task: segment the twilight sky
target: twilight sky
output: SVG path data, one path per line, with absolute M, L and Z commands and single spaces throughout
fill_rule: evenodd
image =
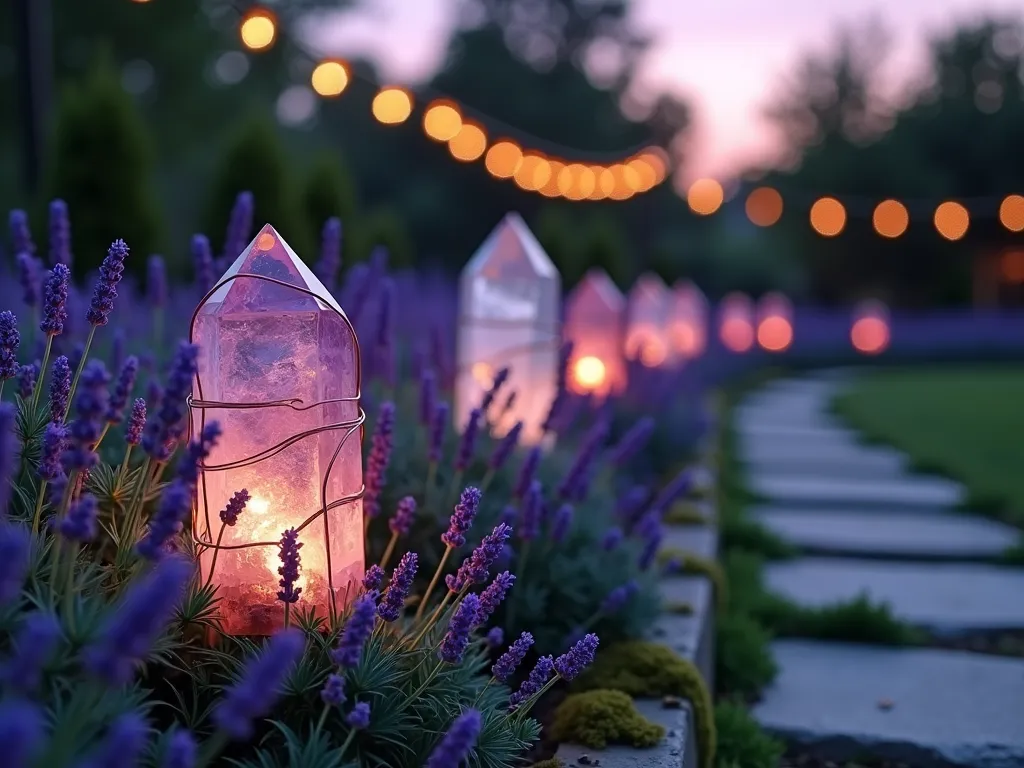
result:
M 695 109 L 695 125 L 687 175 L 726 176 L 742 167 L 744 162 L 772 156 L 774 138 L 760 117 L 760 108 L 804 52 L 827 47 L 838 23 L 858 22 L 877 14 L 895 35 L 890 77 L 894 88 L 919 72 L 924 42 L 930 33 L 948 28 L 952 23 L 990 14 L 1024 14 L 1020 0 L 738 0 L 632 0 L 640 27 L 656 32 L 656 42 L 642 67 L 642 89 L 674 90 L 688 99 Z M 454 0 L 371 0 L 372 11 L 342 17 L 321 31 L 333 52 L 368 56 L 377 62 L 382 76 L 399 83 L 420 80 L 437 66 L 452 22 Z

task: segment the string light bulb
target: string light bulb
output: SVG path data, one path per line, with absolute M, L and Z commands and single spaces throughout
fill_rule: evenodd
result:
M 520 165 L 523 161 L 523 153 L 519 146 L 510 140 L 498 140 L 488 150 L 485 157 L 485 167 L 492 176 L 501 179 L 506 179 L 514 177 Z
M 250 11 L 245 15 L 240 25 L 239 32 L 243 45 L 250 50 L 257 51 L 265 50 L 272 45 L 276 37 L 276 19 L 268 9 L 258 8 Z
M 339 95 L 347 88 L 350 79 L 348 70 L 345 64 L 336 60 L 328 60 L 317 65 L 311 75 L 311 84 L 315 92 L 324 97 L 335 97 Z
M 840 201 L 831 197 L 824 197 L 817 200 L 812 206 L 810 212 L 810 221 L 811 225 L 817 233 L 825 237 L 835 237 L 843 231 L 846 223 L 846 213 L 845 208 Z
M 457 105 L 453 102 L 445 100 L 437 100 L 428 105 L 423 115 L 423 128 L 428 137 L 439 142 L 447 142 L 453 139 L 459 134 L 463 124 L 462 115 Z
M 397 87 L 385 87 L 380 90 L 372 102 L 372 114 L 381 124 L 392 125 L 401 124 L 407 120 L 411 114 L 413 105 L 411 96 L 405 89 Z
M 872 215 L 872 221 L 874 229 L 879 235 L 891 239 L 896 238 L 905 233 L 909 225 L 909 213 L 903 204 L 893 199 L 883 201 L 876 206 Z
M 969 228 L 970 218 L 967 209 L 959 203 L 951 201 L 942 202 L 936 209 L 933 218 L 935 228 L 942 237 L 952 242 L 963 238 Z
M 1020 232 L 1024 231 L 1024 196 L 1013 194 L 1005 197 L 1001 203 L 999 209 L 999 215 L 1000 223 L 1008 230 L 1012 232 Z
M 462 123 L 456 135 L 451 138 L 448 143 L 450 153 L 457 160 L 464 162 L 474 161 L 483 155 L 487 147 L 486 135 L 481 126 L 471 121 L 467 121 Z

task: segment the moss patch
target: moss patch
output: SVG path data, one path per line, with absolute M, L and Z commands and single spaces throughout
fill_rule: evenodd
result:
M 656 746 L 666 733 L 661 726 L 648 720 L 638 712 L 632 699 L 622 691 L 598 689 L 569 695 L 557 708 L 551 727 L 551 737 L 560 742 L 569 742 L 595 749 L 603 749 L 610 744 L 616 744 L 639 748 Z
M 663 604 L 662 609 L 665 612 L 680 615 L 693 615 L 694 611 L 694 608 L 692 604 L 686 601 L 671 601 Z
M 756 699 L 763 688 L 773 680 L 778 670 L 769 648 L 770 634 L 758 623 L 746 615 L 728 613 L 718 618 L 716 628 L 715 682 L 718 694 L 722 696 L 736 696 L 748 701 Z
M 743 504 L 731 498 L 723 499 L 719 515 L 721 522 L 719 530 L 721 548 L 725 551 L 736 549 L 741 549 L 762 555 L 766 558 L 776 560 L 789 559 L 797 554 L 798 549 L 762 524 L 749 516 Z
M 564 768 L 564 764 L 559 758 L 551 758 L 531 764 L 530 768 Z
M 572 688 L 573 692 L 601 689 L 613 689 L 638 697 L 661 697 L 670 695 L 688 699 L 693 709 L 699 751 L 703 768 L 713 765 L 716 744 L 711 697 L 700 673 L 696 666 L 664 645 L 640 640 L 620 643 L 599 652 L 593 665 L 575 681 Z
M 742 706 L 728 702 L 721 702 L 715 706 L 715 721 L 719 736 L 719 746 L 716 768 L 776 768 L 784 752 L 784 745 L 763 732 Z
M 711 580 L 719 607 L 723 608 L 727 600 L 727 581 L 725 573 L 716 561 L 673 547 L 668 547 L 660 550 L 658 554 L 659 563 L 664 567 L 675 566 L 675 572 L 691 575 L 705 576 Z
M 710 521 L 708 515 L 692 504 L 689 503 L 685 502 L 678 502 L 663 516 L 663 522 L 667 524 L 686 526 L 703 526 L 708 525 Z

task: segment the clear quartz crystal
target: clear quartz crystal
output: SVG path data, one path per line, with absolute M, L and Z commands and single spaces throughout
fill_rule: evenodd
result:
M 458 366 L 454 415 L 456 428 L 461 430 L 467 422 L 471 411 L 479 406 L 497 371 L 507 366 L 511 372 L 504 393 L 517 392 L 513 407 L 494 426 L 495 434 L 501 435 L 519 420 L 525 422 L 521 440 L 527 444 L 536 444 L 543 438 L 542 425 L 556 391 L 560 333 L 560 274 L 518 214 L 510 213 L 501 221 L 465 267 L 460 278 L 460 302 L 457 346 Z M 501 405 L 500 401 L 487 416 L 497 420 Z
M 628 318 L 625 343 L 625 352 L 627 359 L 638 361 L 646 367 L 656 368 L 670 363 L 673 356 L 667 339 L 667 325 L 670 300 L 670 295 L 667 287 L 660 277 L 652 273 L 646 273 L 640 276 L 629 293 L 628 302 Z
M 601 398 L 624 391 L 627 381 L 627 373 L 623 358 L 624 327 L 626 304 L 625 297 L 606 272 L 600 269 L 590 269 L 567 298 L 563 334 L 566 340 L 572 342 L 572 356 L 569 362 L 567 385 L 576 394 L 592 393 Z
M 287 287 L 245 276 L 223 284 L 198 311 L 192 338 L 200 346 L 199 373 L 194 399 L 235 404 L 254 404 L 287 401 L 291 404 L 245 408 L 207 408 L 194 411 L 194 427 L 199 430 L 203 419 L 219 421 L 223 433 L 206 464 L 212 467 L 239 462 L 245 466 L 203 472 L 194 529 L 201 539 L 220 540 L 225 548 L 266 541 L 266 546 L 219 550 L 212 582 L 218 587 L 224 632 L 235 635 L 267 635 L 283 625 L 283 604 L 277 598 L 280 562 L 276 543 L 286 529 L 300 526 L 325 505 L 358 492 L 362 483 L 360 437 L 357 429 L 322 429 L 358 419 L 358 401 L 314 404 L 358 394 L 358 344 L 336 301 L 274 229 L 267 224 L 221 278 L 237 275 L 259 275 L 282 281 Z M 361 500 L 354 500 L 327 511 L 300 531 L 301 550 L 300 597 L 297 608 L 312 607 L 326 617 L 333 584 L 339 610 L 365 570 Z M 235 526 L 222 526 L 219 514 L 235 491 L 245 488 L 251 499 Z M 209 574 L 214 557 L 210 548 L 200 556 L 204 575 Z M 316 298 L 287 286 L 295 286 L 315 293 Z M 243 462 L 262 454 L 260 461 Z
M 673 286 L 669 313 L 668 332 L 669 341 L 674 352 L 684 360 L 690 360 L 700 356 L 706 349 L 707 337 L 708 302 L 702 291 L 693 282 L 681 281 Z

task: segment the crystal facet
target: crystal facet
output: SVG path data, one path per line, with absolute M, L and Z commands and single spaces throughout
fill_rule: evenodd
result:
M 590 269 L 567 299 L 563 335 L 565 339 L 572 342 L 572 357 L 569 362 L 568 387 L 577 394 L 592 393 L 601 398 L 624 391 L 627 380 L 626 368 L 622 355 L 626 302 L 621 291 L 602 269 Z
M 627 359 L 638 361 L 646 367 L 661 367 L 670 361 L 671 354 L 666 331 L 670 298 L 669 290 L 660 277 L 652 273 L 645 273 L 639 277 L 629 294 L 628 301 L 628 318 L 625 342 L 625 352 Z
M 207 462 L 200 486 L 195 528 L 199 540 L 222 542 L 217 555 L 213 583 L 218 586 L 224 632 L 236 635 L 267 635 L 283 624 L 283 606 L 278 600 L 278 542 L 284 530 L 300 526 L 330 503 L 358 494 L 362 484 L 360 441 L 358 427 L 359 355 L 357 338 L 335 299 L 269 224 L 264 227 L 222 277 L 218 288 L 200 308 L 193 325 L 193 340 L 200 345 L 199 374 L 192 397 L 207 404 L 194 407 L 193 427 L 198 430 L 204 421 L 216 420 L 224 431 Z M 336 506 L 301 528 L 302 568 L 297 586 L 303 589 L 298 607 L 311 607 L 326 616 L 333 586 L 340 607 L 364 572 L 362 505 L 357 498 Z M 252 498 L 234 526 L 222 526 L 218 514 L 235 491 L 246 488 Z M 214 549 L 206 548 L 200 561 L 206 575 L 214 562 Z
M 472 410 L 479 406 L 497 371 L 505 366 L 511 370 L 505 392 L 517 392 L 512 408 L 503 414 L 494 431 L 500 435 L 518 421 L 525 422 L 520 440 L 527 444 L 537 444 L 543 437 L 542 425 L 556 391 L 559 343 L 560 277 L 554 265 L 518 214 L 510 213 L 499 223 L 465 267 L 460 278 L 460 313 L 458 333 L 458 365 L 454 418 L 458 429 L 464 427 Z

